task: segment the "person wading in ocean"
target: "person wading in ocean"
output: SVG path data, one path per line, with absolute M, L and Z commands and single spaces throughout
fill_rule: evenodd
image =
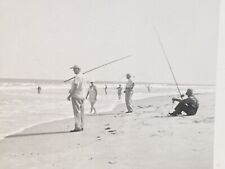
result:
M 87 99 L 89 100 L 91 107 L 90 112 L 91 114 L 94 110 L 94 114 L 96 114 L 97 113 L 95 107 L 94 106 L 97 100 L 97 94 L 98 94 L 96 86 L 95 86 L 93 81 L 90 82 L 91 84 L 89 88 L 87 93 L 86 98 Z
M 119 86 L 115 89 L 117 89 L 118 98 L 120 101 L 122 93 L 122 88 L 120 83 Z
M 41 87 L 39 85 L 37 88 L 38 94 L 42 93 L 41 92 Z
M 104 88 L 105 92 L 105 95 L 107 95 L 107 88 L 108 88 L 106 83 Z

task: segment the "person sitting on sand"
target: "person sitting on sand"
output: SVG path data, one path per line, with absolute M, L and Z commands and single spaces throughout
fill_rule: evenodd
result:
M 189 97 L 185 99 L 184 100 L 176 98 L 172 98 L 172 101 L 177 101 L 180 103 L 175 107 L 175 111 L 173 113 L 169 113 L 169 115 L 174 116 L 182 115 L 181 114 L 183 110 L 185 112 L 187 116 L 191 116 L 196 114 L 199 107 L 199 102 L 195 96 L 194 97 L 193 90 L 191 89 L 187 89 L 186 94 Z
M 120 83 L 119 86 L 115 89 L 117 89 L 118 98 L 120 101 L 122 93 L 122 88 Z
M 91 107 L 90 112 L 91 114 L 94 110 L 94 114 L 96 114 L 96 110 L 94 106 L 95 102 L 96 104 L 97 98 L 97 89 L 93 82 L 90 82 L 91 84 L 88 90 L 86 97 L 86 100 L 88 97 Z

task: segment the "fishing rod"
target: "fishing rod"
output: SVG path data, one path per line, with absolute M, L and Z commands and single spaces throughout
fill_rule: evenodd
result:
M 133 55 L 129 55 L 124 57 L 111 61 L 106 63 L 102 65 L 100 65 L 91 69 L 90 69 L 86 71 L 82 73 L 85 74 L 100 68 L 113 63 L 120 61 L 127 58 L 131 57 Z M 64 81 L 65 82 L 69 81 L 75 78 L 75 76 L 71 78 Z
M 161 47 L 163 52 L 163 54 L 166 59 L 167 63 L 169 66 L 171 72 L 176 85 L 176 86 L 182 100 L 182 96 L 184 95 L 182 95 L 177 82 L 174 74 L 170 63 L 165 51 L 164 47 L 158 32 L 155 26 L 153 26 L 154 30 L 156 34 Z

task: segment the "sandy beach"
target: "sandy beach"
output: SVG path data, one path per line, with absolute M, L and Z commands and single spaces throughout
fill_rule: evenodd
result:
M 84 132 L 74 133 L 67 132 L 73 128 L 74 119 L 69 119 L 56 121 L 35 126 L 1 140 L 0 145 L 0 168 L 5 169 L 69 169 L 73 168 L 78 169 L 105 169 L 109 168 L 124 169 L 213 169 L 213 149 L 215 96 L 212 92 L 207 94 L 199 94 L 200 108 L 196 116 L 188 117 L 167 117 L 168 110 L 171 110 L 171 97 L 165 96 L 154 97 L 140 100 L 134 102 L 134 113 L 130 114 L 125 114 L 123 104 L 116 107 L 112 112 L 108 112 L 97 115 L 85 115 L 85 128 Z

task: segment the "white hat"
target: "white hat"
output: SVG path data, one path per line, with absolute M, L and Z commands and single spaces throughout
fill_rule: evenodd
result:
M 77 65 L 73 65 L 75 66 L 70 67 L 70 69 L 82 69 Z

